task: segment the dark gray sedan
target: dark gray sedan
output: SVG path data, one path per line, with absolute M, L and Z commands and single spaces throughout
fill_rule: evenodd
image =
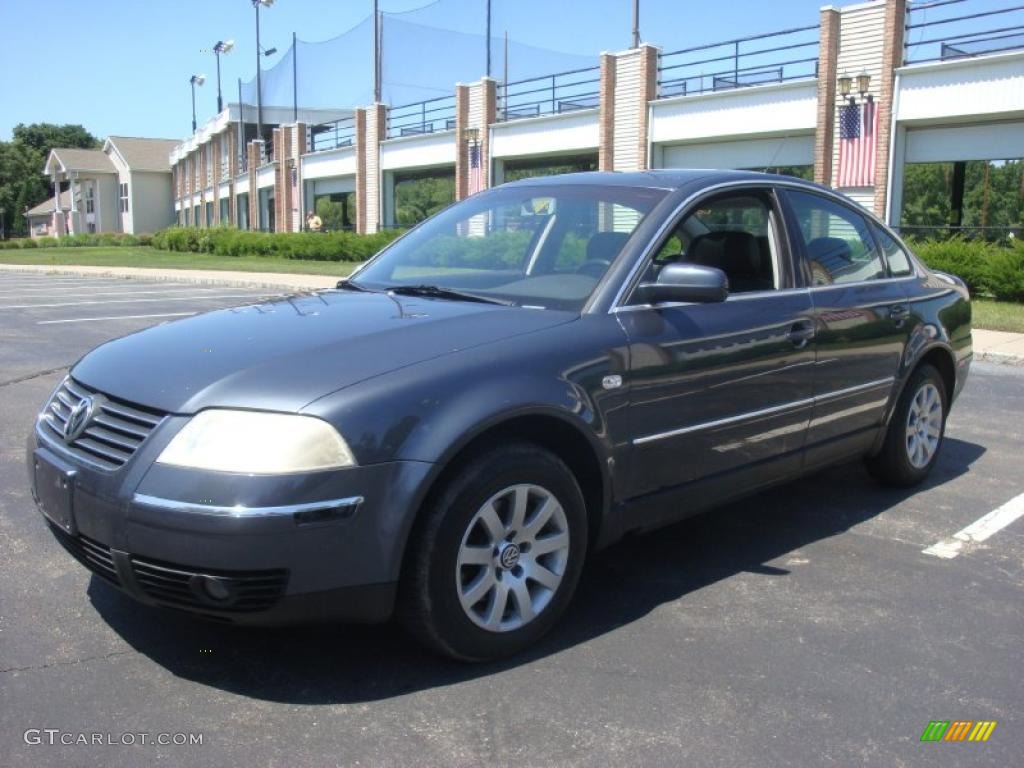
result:
M 28 460 L 34 496 L 58 540 L 94 574 L 142 602 L 241 624 L 333 619 L 382 621 L 396 613 L 417 637 L 442 653 L 470 661 L 510 655 L 535 641 L 555 624 L 574 592 L 587 554 L 632 531 L 651 529 L 836 462 L 864 458 L 879 481 L 906 487 L 923 480 L 937 461 L 948 411 L 964 384 L 972 354 L 969 297 L 960 279 L 927 270 L 886 226 L 842 196 L 795 179 L 743 172 L 665 171 L 549 177 L 505 185 L 456 204 L 404 235 L 333 290 L 211 313 L 157 327 L 102 345 L 81 359 L 47 402 L 29 438 Z

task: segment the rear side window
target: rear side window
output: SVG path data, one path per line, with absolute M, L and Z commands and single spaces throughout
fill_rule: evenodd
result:
M 873 229 L 887 260 L 890 275 L 894 277 L 903 277 L 913 275 L 913 270 L 909 257 L 901 245 L 882 228 L 873 225 Z
M 815 286 L 835 285 L 879 279 L 886 277 L 884 265 L 866 220 L 853 210 L 819 195 L 787 189 L 786 194 L 795 215 L 811 275 L 811 284 Z

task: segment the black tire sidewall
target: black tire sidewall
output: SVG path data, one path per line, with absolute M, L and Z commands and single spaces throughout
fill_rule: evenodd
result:
M 438 516 L 431 540 L 425 582 L 432 632 L 452 655 L 469 660 L 481 660 L 511 655 L 534 643 L 555 624 L 572 597 L 585 559 L 587 525 L 584 501 L 576 480 L 564 463 L 542 448 L 526 444 L 518 444 L 496 450 L 466 466 L 440 498 L 433 514 Z M 497 633 L 480 628 L 465 614 L 456 591 L 456 562 L 463 538 L 472 518 L 484 503 L 495 494 L 510 486 L 525 483 L 541 486 L 553 494 L 565 511 L 570 540 L 569 555 L 562 581 L 550 602 L 535 619 L 520 629 Z

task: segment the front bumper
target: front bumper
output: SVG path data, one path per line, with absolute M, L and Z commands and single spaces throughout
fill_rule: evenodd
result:
M 40 463 L 70 469 L 69 489 L 70 518 L 63 527 L 48 519 L 55 536 L 72 555 L 101 578 L 141 602 L 242 624 L 285 624 L 319 620 L 382 621 L 391 616 L 405 541 L 430 464 L 415 462 L 396 462 L 285 477 L 263 477 L 187 470 L 151 463 L 174 430 L 159 430 L 127 465 L 111 473 L 79 464 L 37 428 L 28 440 L 27 460 L 33 497 L 40 502 L 37 477 L 52 469 L 39 470 Z

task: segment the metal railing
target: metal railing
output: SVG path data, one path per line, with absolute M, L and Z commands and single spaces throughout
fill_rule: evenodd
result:
M 1003 242 L 1024 237 L 1024 227 L 1011 225 L 1003 226 L 947 225 L 901 225 L 892 226 L 902 237 L 923 240 L 945 240 L 957 238 L 971 240 L 981 239 L 996 242 Z
M 355 121 L 353 116 L 330 122 L 316 125 L 308 126 L 308 144 L 311 152 L 318 152 L 352 145 L 354 141 L 355 129 Z
M 658 98 L 698 94 L 711 91 L 720 91 L 771 83 L 817 78 L 819 37 L 817 25 L 813 25 L 703 45 L 664 53 L 660 55 L 658 71 Z
M 239 174 L 244 174 L 248 172 L 248 156 L 247 152 L 243 152 L 239 154 L 238 171 Z
M 395 107 L 388 111 L 386 137 L 391 138 L 435 133 L 455 129 L 455 95 L 450 95 Z
M 909 5 L 904 40 L 904 63 L 908 64 L 966 58 L 1024 49 L 1024 4 L 1005 0 L 933 0 L 925 2 L 917 2 Z
M 220 171 L 220 181 L 226 181 L 230 180 L 230 163 L 228 155 L 224 154 L 221 158 Z
M 570 112 L 599 106 L 600 66 L 595 66 L 556 73 L 497 85 L 497 115 L 499 122 L 537 116 Z

